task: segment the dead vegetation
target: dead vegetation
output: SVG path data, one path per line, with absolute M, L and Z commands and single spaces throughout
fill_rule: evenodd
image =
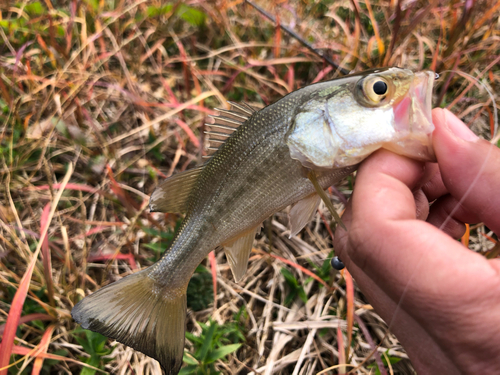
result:
M 500 49 L 500 1 L 423 2 L 419 1 L 281 1 L 256 3 L 276 18 L 275 24 L 242 1 L 162 1 L 47 0 L 0 3 L 0 148 L 1 152 L 0 231 L 1 328 L 0 373 L 75 373 L 160 374 L 159 365 L 148 357 L 76 326 L 69 313 L 76 302 L 99 287 L 155 262 L 167 247 L 181 216 L 170 214 L 150 214 L 147 207 L 149 195 L 161 179 L 199 164 L 204 153 L 204 121 L 215 107 L 227 107 L 226 99 L 261 107 L 304 85 L 338 76 L 336 69 L 278 26 L 286 25 L 344 69 L 357 71 L 379 66 L 394 65 L 413 69 L 458 70 L 478 78 L 498 96 Z M 332 253 L 329 211 L 323 208 L 300 235 L 288 240 L 286 214 L 280 212 L 267 221 L 255 245 L 245 280 L 235 285 L 222 251 L 203 263 L 192 280 L 184 373 L 209 374 L 216 370 L 227 374 L 414 373 L 404 350 L 356 288 L 348 272 L 338 273 L 328 265 Z M 446 106 L 473 126 L 473 130 L 487 138 L 492 137 L 494 120 L 489 96 L 468 79 L 446 72 L 436 86 L 435 106 Z M 497 257 L 500 250 L 496 237 L 482 224 L 471 227 L 462 241 L 487 257 Z M 350 178 L 337 189 L 348 198 L 353 185 Z

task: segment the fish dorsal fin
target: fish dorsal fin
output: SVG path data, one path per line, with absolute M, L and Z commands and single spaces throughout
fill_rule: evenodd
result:
M 187 208 L 187 202 L 193 187 L 195 186 L 197 179 L 204 166 L 202 166 L 176 174 L 168 178 L 156 187 L 150 198 L 150 211 L 154 212 L 184 213 Z
M 246 272 L 249 256 L 252 249 L 253 242 L 256 234 L 260 229 L 262 225 L 259 225 L 231 242 L 223 245 L 226 256 L 235 280 L 237 283 L 241 280 Z
M 209 116 L 211 122 L 204 124 L 211 129 L 205 132 L 208 136 L 208 140 L 209 144 L 207 148 L 207 157 L 209 157 L 218 150 L 218 149 L 235 130 L 249 119 L 257 110 L 249 105 L 244 103 L 240 103 L 228 102 L 231 106 L 230 110 L 216 108 L 214 109 L 220 113 L 216 116 Z
M 242 113 L 248 115 L 249 118 L 253 113 L 254 113 L 260 110 L 243 102 L 241 103 L 237 103 L 230 101 L 227 102 L 231 105 L 231 111 L 238 113 Z
M 317 194 L 313 194 L 293 204 L 290 210 L 289 215 L 290 238 L 300 232 L 304 227 L 307 223 L 311 221 L 321 201 L 321 197 Z

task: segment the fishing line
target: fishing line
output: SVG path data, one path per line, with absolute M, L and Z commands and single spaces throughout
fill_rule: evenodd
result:
M 492 140 L 489 142 L 496 144 L 500 139 L 500 134 L 498 134 L 498 113 L 494 95 L 484 82 L 481 81 L 477 78 L 469 74 L 460 71 L 454 70 L 445 70 L 440 73 L 452 72 L 450 73 L 456 73 L 460 75 L 465 76 L 469 78 L 484 88 L 487 92 L 492 102 L 493 109 L 494 113 L 493 112 L 494 122 L 494 131 L 492 136 Z
M 440 73 L 453 72 L 468 77 L 483 87 L 488 93 L 491 99 L 494 110 L 494 130 L 490 146 L 487 153 L 484 161 L 469 187 L 453 209 L 448 215 L 438 229 L 443 230 L 446 225 L 452 217 L 454 215 L 471 192 L 473 188 L 478 181 L 483 172 L 487 162 L 490 157 L 492 149 L 493 149 L 500 138 L 498 131 L 498 119 L 496 102 L 493 93 L 488 88 L 485 83 L 482 82 L 478 79 L 466 73 L 454 70 L 446 70 Z M 391 320 L 388 324 L 388 331 L 386 335 L 388 334 L 396 318 L 398 311 L 400 308 L 407 292 L 409 286 L 417 273 L 413 272 L 401 295 L 401 296 L 395 308 L 393 316 Z M 420 258 L 414 269 L 418 269 L 418 267 L 424 258 Z

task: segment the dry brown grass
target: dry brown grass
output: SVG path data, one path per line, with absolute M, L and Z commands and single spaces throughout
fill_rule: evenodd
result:
M 196 166 L 204 152 L 204 120 L 214 107 L 226 107 L 225 99 L 263 106 L 302 86 L 338 76 L 334 69 L 241 0 L 172 2 L 173 8 L 160 8 L 161 1 L 43 0 L 0 3 L 0 100 L 1 138 L 0 241 L 1 317 L 7 321 L 0 350 L 0 375 L 10 362 L 9 373 L 78 373 L 86 363 L 113 374 L 160 374 L 158 363 L 124 346 L 79 331 L 69 313 L 76 302 L 103 285 L 153 263 L 159 256 L 160 232 L 171 233 L 179 219 L 178 215 L 148 213 L 148 196 L 163 177 Z M 198 322 L 214 321 L 224 327 L 235 321 L 236 312 L 243 311 L 237 325 L 246 338 L 239 350 L 214 364 L 222 373 L 313 374 L 341 363 L 328 373 L 374 373 L 373 363 L 387 357 L 403 360 L 380 369 L 381 373 L 412 373 L 412 367 L 403 349 L 358 290 L 353 290 L 351 276 L 331 271 L 321 273 L 328 288 L 312 280 L 294 264 L 319 273 L 309 262 L 321 266 L 331 251 L 328 210 L 320 209 L 314 221 L 295 239 L 286 237 L 286 215 L 278 213 L 266 223 L 250 261 L 247 277 L 239 285 L 234 284 L 222 252 L 217 255 L 217 302 L 201 311 L 188 313 L 188 330 L 198 335 L 203 332 Z M 413 1 L 284 1 L 257 3 L 349 71 L 385 65 L 396 65 L 413 69 L 455 69 L 478 77 L 495 92 L 497 104 L 500 78 L 500 1 L 430 2 Z M 488 95 L 460 76 L 446 75 L 437 83 L 435 105 L 447 106 L 471 124 L 476 132 L 489 138 L 494 120 Z M 470 248 L 493 258 L 500 252 L 492 233 L 481 224 L 471 228 Z M 298 296 L 286 307 L 285 299 L 293 289 L 284 279 L 282 268 L 288 269 L 308 297 L 305 304 Z M 337 188 L 347 196 L 351 193 L 350 181 Z M 83 342 L 98 350 L 91 357 Z M 207 294 L 212 288 L 211 282 L 202 286 Z M 43 255 L 36 261 L 37 249 Z

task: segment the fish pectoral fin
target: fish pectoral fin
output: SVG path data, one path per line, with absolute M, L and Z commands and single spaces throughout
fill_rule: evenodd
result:
M 293 204 L 288 215 L 289 217 L 290 238 L 294 236 L 302 230 L 307 223 L 311 221 L 321 201 L 321 197 L 317 194 L 313 194 Z
M 114 339 L 143 353 L 159 361 L 167 375 L 176 375 L 181 367 L 183 360 L 185 329 L 186 303 L 186 288 L 175 289 L 161 288 L 147 275 L 147 270 L 143 270 L 104 287 L 79 302 L 72 310 L 72 316 L 82 327 Z
M 339 225 L 346 231 L 347 231 L 346 227 L 342 220 L 340 216 L 336 211 L 328 196 L 320 185 L 317 179 L 316 173 L 312 169 L 307 176 L 312 183 L 316 191 L 323 201 L 333 217 L 337 223 Z
M 151 213 L 152 212 L 184 213 L 187 208 L 187 202 L 191 192 L 196 183 L 198 177 L 205 165 L 183 172 L 174 175 L 168 178 L 158 185 L 151 196 L 149 204 Z
M 224 249 L 227 259 L 235 280 L 237 282 L 241 281 L 246 272 L 249 256 L 252 249 L 253 242 L 256 234 L 260 229 L 262 225 L 259 225 L 247 232 L 230 243 L 223 244 Z

